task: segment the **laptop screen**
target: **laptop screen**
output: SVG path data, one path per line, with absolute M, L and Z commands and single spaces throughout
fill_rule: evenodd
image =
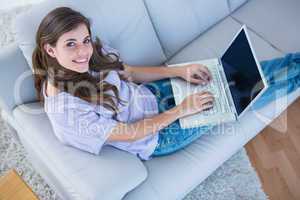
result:
M 230 46 L 221 58 L 221 60 L 224 70 L 229 86 L 233 99 L 236 109 L 238 115 L 240 115 L 264 87 L 263 81 L 261 76 L 249 43 L 244 29 L 242 29 Z

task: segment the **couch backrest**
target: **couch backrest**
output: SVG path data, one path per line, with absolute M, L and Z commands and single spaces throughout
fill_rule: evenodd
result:
M 92 20 L 92 31 L 94 36 L 98 36 L 101 40 L 119 51 L 122 59 L 126 63 L 133 65 L 157 65 L 164 62 L 166 58 L 163 52 L 152 25 L 142 0 L 132 0 L 128 1 L 114 0 L 92 0 L 88 1 L 82 0 L 66 0 L 62 1 L 56 0 L 52 1 L 48 0 L 38 5 L 33 6 L 31 10 L 19 16 L 16 21 L 17 40 L 30 67 L 32 64 L 31 56 L 35 45 L 35 35 L 42 18 L 49 12 L 55 8 L 61 6 L 67 6 L 79 11 Z
M 144 0 L 146 6 L 158 36 L 166 56 L 169 58 L 183 47 L 219 21 L 228 15 L 242 4 L 248 0 L 188 0 L 190 1 L 182 0 Z
M 31 57 L 35 44 L 35 35 L 39 24 L 44 16 L 51 10 L 59 6 L 69 6 L 81 12 L 88 17 L 92 19 L 92 30 L 93 34 L 99 36 L 101 40 L 120 51 L 121 57 L 126 63 L 134 65 L 157 65 L 165 62 L 167 58 L 171 56 L 215 23 L 236 9 L 248 0 L 191 0 L 187 1 L 183 0 L 132 0 L 128 1 L 114 0 L 94 0 L 90 1 L 78 0 L 68 0 L 62 1 L 56 0 L 52 1 L 48 0 L 32 7 L 30 11 L 19 16 L 16 22 L 17 40 L 22 51 L 29 65 L 32 66 Z M 8 105 L 7 110 L 11 110 L 15 105 L 19 105 L 35 99 L 35 92 L 33 86 L 29 88 L 26 84 L 27 90 L 21 90 L 26 92 L 26 99 L 19 100 L 17 104 Z M 12 59 L 5 63 L 15 62 Z M 11 59 L 12 55 L 4 59 Z M 32 84 L 33 80 L 27 81 Z
M 242 5 L 248 1 L 250 0 L 228 0 L 228 4 L 230 12 L 233 12 L 234 11 Z

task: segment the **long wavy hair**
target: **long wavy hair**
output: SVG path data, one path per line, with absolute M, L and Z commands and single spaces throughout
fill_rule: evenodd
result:
M 123 63 L 120 60 L 118 55 L 114 53 L 103 54 L 101 41 L 97 37 L 92 43 L 93 49 L 93 53 L 89 62 L 89 71 L 84 73 L 80 73 L 67 69 L 60 65 L 56 59 L 48 55 L 44 48 L 45 43 L 55 47 L 60 36 L 76 28 L 81 24 L 85 24 L 92 39 L 90 23 L 89 19 L 84 16 L 79 12 L 67 7 L 60 7 L 53 10 L 48 14 L 44 18 L 39 26 L 36 36 L 36 46 L 32 56 L 34 76 L 34 82 L 38 100 L 44 105 L 44 98 L 42 92 L 42 86 L 43 82 L 48 80 L 52 85 L 60 91 L 63 91 L 88 102 L 100 105 L 114 112 L 113 118 L 116 118 L 118 110 L 118 104 L 124 102 L 119 97 L 119 92 L 116 86 L 104 81 L 103 80 L 111 70 L 120 70 L 124 69 Z M 108 91 L 112 91 L 114 95 L 108 93 Z

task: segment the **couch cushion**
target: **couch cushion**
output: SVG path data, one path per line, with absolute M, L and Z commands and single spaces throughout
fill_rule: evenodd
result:
M 252 0 L 240 9 L 233 13 L 232 16 L 243 23 L 245 23 L 250 28 L 254 30 L 257 34 L 261 35 L 264 39 L 268 41 L 285 53 L 292 52 L 300 52 L 300 39 L 299 35 L 300 31 L 300 11 L 299 13 L 300 5 L 300 0 Z
M 23 104 L 23 102 L 31 102 L 36 101 L 36 96 L 34 87 L 34 83 L 32 73 L 27 64 L 21 51 L 16 43 L 12 44 L 0 49 L 0 78 L 1 82 L 0 87 L 0 105 L 3 110 L 10 116 L 12 115 L 12 110 L 18 105 Z
M 190 44 L 179 52 L 178 54 L 174 55 L 171 60 L 167 61 L 170 64 L 185 62 L 196 60 L 218 57 L 222 55 L 232 40 L 234 36 L 240 29 L 242 25 L 235 20 L 229 16 L 223 20 L 207 32 L 196 39 Z M 248 30 L 249 35 L 255 52 L 259 61 L 270 59 L 277 57 L 283 56 L 283 54 L 271 46 L 265 41 L 250 30 Z
M 46 179 L 53 183 L 53 187 L 61 194 L 65 194 L 69 196 L 62 196 L 63 199 L 88 199 L 92 200 L 101 199 L 120 199 L 128 192 L 144 181 L 147 175 L 147 171 L 141 161 L 135 156 L 124 151 L 119 150 L 110 146 L 104 146 L 99 156 L 93 155 L 62 144 L 58 141 L 53 132 L 48 118 L 43 109 L 38 102 L 37 103 L 25 104 L 19 106 L 13 111 L 13 115 L 19 125 L 18 134 L 22 142 L 32 159 L 34 166 L 38 166 L 37 170 L 43 175 L 47 175 Z
M 249 0 L 228 0 L 229 8 L 230 12 L 231 12 L 237 9 Z
M 279 99 L 273 102 L 260 110 L 255 111 L 250 109 L 242 118 L 239 122 L 229 123 L 217 126 L 207 134 L 205 134 L 190 145 L 176 153 L 167 156 L 159 157 L 144 162 L 148 170 L 148 178 L 142 184 L 126 195 L 126 200 L 151 199 L 181 199 L 206 178 L 224 162 L 228 159 L 275 118 L 292 102 L 300 95 L 300 88 L 297 91 Z M 173 63 L 185 61 L 191 61 L 195 59 L 203 59 L 221 54 L 237 31 L 240 29 L 241 25 L 229 17 L 198 38 L 191 44 L 183 49 L 168 62 Z M 253 41 L 253 45 L 258 55 L 258 59 L 261 60 L 282 56 L 282 54 L 271 47 L 264 41 L 250 31 L 250 37 Z
M 158 36 L 164 49 L 164 51 L 169 59 L 173 54 L 179 50 L 185 45 L 191 41 L 214 24 L 229 14 L 229 10 L 227 0 L 214 0 L 206 1 L 192 0 L 188 1 L 176 0 L 145 0 L 145 4 L 147 8 L 153 24 L 156 30 Z
M 69 0 L 61 1 L 57 0 L 51 1 L 48 0 L 38 5 L 33 6 L 31 10 L 19 16 L 16 21 L 17 40 L 30 66 L 32 66 L 31 59 L 32 53 L 35 46 L 35 35 L 42 18 L 49 12 L 56 7 L 61 6 L 67 6 L 79 11 L 92 20 L 92 31 L 94 36 L 99 36 L 101 40 L 119 51 L 124 62 L 133 65 L 158 65 L 165 61 L 165 57 L 149 18 L 144 5 L 141 0 L 122 1 L 116 0 L 91 1 L 87 2 L 83 0 Z

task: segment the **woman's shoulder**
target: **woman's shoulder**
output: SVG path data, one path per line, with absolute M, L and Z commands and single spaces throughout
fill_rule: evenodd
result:
M 78 113 L 84 113 L 94 111 L 96 110 L 95 105 L 78 97 L 72 95 L 66 92 L 61 92 L 56 95 L 48 97 L 47 98 L 44 105 L 45 111 L 49 114 L 55 114 L 55 116 L 68 116 L 71 111 L 73 113 L 71 114 Z
M 43 94 L 47 104 L 47 106 L 61 107 L 68 108 L 75 108 L 88 107 L 92 106 L 90 103 L 83 100 L 77 97 L 72 95 L 67 92 L 61 91 L 53 86 L 49 81 L 46 85 L 44 82 L 43 89 Z

